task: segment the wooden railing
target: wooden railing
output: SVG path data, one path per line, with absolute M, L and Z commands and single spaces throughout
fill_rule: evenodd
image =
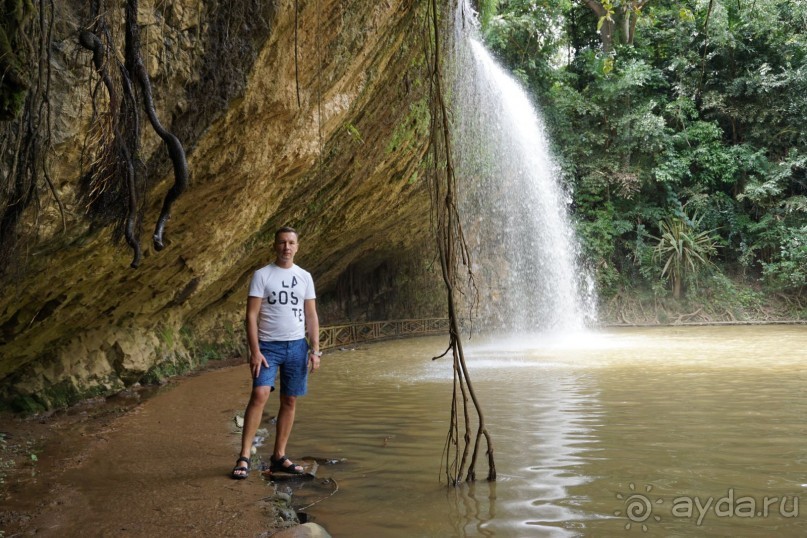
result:
M 437 334 L 447 334 L 449 329 L 448 318 L 431 318 L 429 319 L 416 319 L 367 322 L 321 327 L 320 332 L 320 349 L 330 349 L 362 342 L 413 336 Z

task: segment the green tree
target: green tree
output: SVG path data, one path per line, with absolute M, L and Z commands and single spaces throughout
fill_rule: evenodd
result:
M 763 281 L 770 291 L 804 294 L 801 275 L 807 274 L 804 233 L 807 228 L 807 62 L 807 3 L 790 0 L 633 1 L 623 0 L 497 0 L 487 15 L 486 40 L 498 57 L 523 80 L 543 110 L 565 178 L 574 194 L 574 211 L 583 245 L 597 269 L 603 299 L 623 287 L 654 285 L 675 244 L 685 246 L 724 273 Z M 671 261 L 664 276 L 682 293 L 688 281 L 687 267 L 694 276 L 707 267 L 694 255 L 690 264 L 681 248 L 681 274 Z M 685 242 L 667 241 L 655 258 L 666 261 L 653 269 L 644 238 L 685 235 Z M 700 215 L 694 231 L 681 209 L 686 205 Z M 697 240 L 703 229 L 713 231 Z
M 597 28 L 605 52 L 612 52 L 615 41 L 627 45 L 633 45 L 637 22 L 642 14 L 642 10 L 649 0 L 581 0 L 598 18 Z
M 658 224 L 661 233 L 660 237 L 653 237 L 657 242 L 654 249 L 654 260 L 660 260 L 663 264 L 661 271 L 661 276 L 670 282 L 673 292 L 673 297 L 677 300 L 682 296 L 685 282 L 694 282 L 702 270 L 713 265 L 709 258 L 716 253 L 716 242 L 713 236 L 713 231 L 699 229 L 701 219 L 697 217 L 691 220 L 684 216 L 673 215 L 666 218 Z

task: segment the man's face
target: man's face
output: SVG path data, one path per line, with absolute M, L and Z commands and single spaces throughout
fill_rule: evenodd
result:
M 278 261 L 289 263 L 292 263 L 295 255 L 298 249 L 298 239 L 296 234 L 292 232 L 284 232 L 279 234 L 274 244 L 275 253 Z

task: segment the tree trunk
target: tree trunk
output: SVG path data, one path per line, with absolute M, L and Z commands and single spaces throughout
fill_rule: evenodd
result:
M 642 0 L 638 2 L 628 2 L 617 8 L 615 12 L 609 13 L 599 0 L 582 0 L 585 5 L 594 12 L 598 19 L 599 33 L 604 52 L 612 52 L 615 42 L 621 42 L 628 45 L 633 45 L 636 25 L 641 10 L 648 0 Z
M 626 44 L 632 44 L 632 32 L 631 32 L 633 17 L 632 12 L 627 5 L 620 8 L 621 16 L 621 29 L 622 41 Z
M 593 11 L 598 18 L 598 25 L 601 22 L 599 33 L 604 52 L 611 52 L 613 49 L 613 38 L 615 26 L 614 20 L 609 17 L 608 13 L 601 3 L 596 0 L 583 0 L 586 5 Z

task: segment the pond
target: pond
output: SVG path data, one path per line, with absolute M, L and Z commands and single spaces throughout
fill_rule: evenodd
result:
M 702 327 L 618 329 L 559 337 L 536 337 L 528 341 L 465 341 L 469 367 L 493 439 L 498 480 L 446 487 L 441 459 L 449 418 L 452 374 L 448 359 L 430 360 L 444 351 L 446 337 L 430 337 L 365 345 L 358 349 L 328 353 L 310 383 L 309 396 L 301 401 L 290 448 L 293 455 L 327 456 L 344 461 L 319 467 L 317 483 L 294 493 L 306 512 L 335 536 L 624 536 L 634 533 L 653 536 L 807 536 L 807 493 L 807 366 L 804 361 L 806 326 L 722 326 Z M 477 474 L 484 479 L 488 463 L 481 457 Z

